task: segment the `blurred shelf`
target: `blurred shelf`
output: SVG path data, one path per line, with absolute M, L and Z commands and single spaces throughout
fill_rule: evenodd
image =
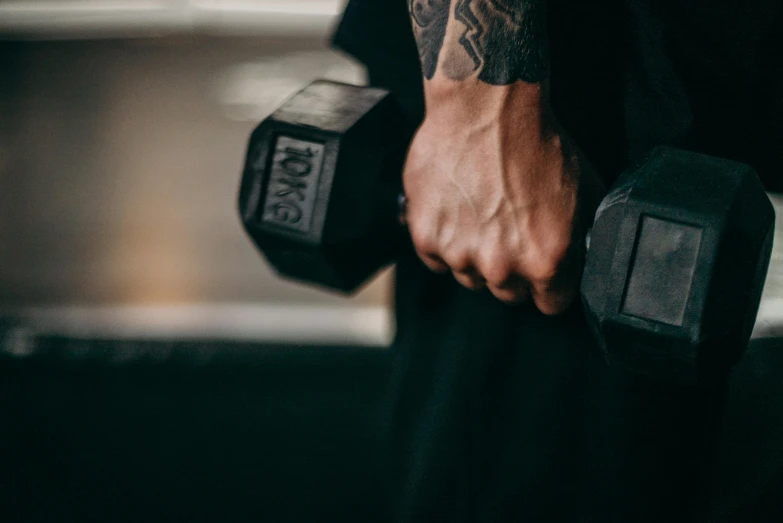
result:
M 81 0 L 59 1 L 13 0 L 0 2 L 0 36 L 39 39 L 109 38 L 145 36 L 176 33 L 197 34 L 223 34 L 235 36 L 273 36 L 322 37 L 326 36 L 342 11 L 345 0 L 257 0 L 253 1 L 191 0 Z
M 328 344 L 354 344 L 367 347 L 387 347 L 392 342 L 394 327 L 391 311 L 385 306 L 342 306 L 288 305 L 277 303 L 212 303 L 189 305 L 128 306 L 59 306 L 0 309 L 0 317 L 12 318 L 23 325 L 26 333 L 52 335 L 86 339 L 105 339 L 218 341 L 222 340 L 323 345 Z M 9 343 L 5 351 L 23 356 L 26 345 Z

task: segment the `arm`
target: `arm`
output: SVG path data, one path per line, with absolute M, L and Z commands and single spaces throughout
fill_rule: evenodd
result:
M 545 0 L 409 0 L 409 7 L 422 63 L 424 76 L 429 80 L 433 80 L 439 61 L 443 73 L 452 80 L 462 81 L 474 76 L 479 80 L 494 85 L 507 85 L 519 80 L 535 84 L 543 82 L 547 73 L 548 65 L 545 10 Z
M 603 190 L 599 181 L 555 119 L 548 102 L 548 62 L 545 0 L 408 0 L 425 80 L 426 116 L 411 145 L 404 175 L 405 189 L 409 199 L 408 222 L 418 255 L 435 271 L 451 270 L 458 281 L 472 290 L 487 287 L 500 299 L 511 303 L 531 296 L 540 310 L 551 315 L 564 311 L 577 295 L 582 257 L 582 239 Z

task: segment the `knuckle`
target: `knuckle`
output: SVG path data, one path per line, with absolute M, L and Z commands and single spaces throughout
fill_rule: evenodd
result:
M 437 254 L 437 243 L 432 230 L 425 225 L 423 225 L 421 220 L 416 220 L 409 223 L 409 232 L 414 245 L 419 252 L 426 254 Z
M 432 271 L 436 273 L 443 273 L 448 271 L 448 267 L 441 261 L 437 258 L 429 255 L 425 255 L 417 251 L 417 253 L 421 261 Z
M 563 266 L 568 256 L 569 250 L 569 243 L 562 242 L 539 251 L 535 256 L 531 257 L 526 269 L 526 273 L 531 281 L 547 283 L 554 281 L 557 277 Z
M 514 278 L 515 272 L 513 264 L 507 253 L 501 249 L 494 248 L 490 249 L 485 249 L 482 251 L 477 264 L 480 272 L 489 284 L 495 287 L 502 287 L 508 284 Z
M 501 262 L 499 262 L 482 268 L 482 273 L 487 281 L 487 282 L 496 287 L 503 287 L 509 284 L 514 278 L 514 272 L 510 264 Z
M 505 303 L 511 304 L 518 303 L 524 300 L 527 295 L 523 292 L 519 290 L 514 290 L 504 289 L 492 286 L 490 286 L 489 289 L 492 294 L 499 300 Z
M 467 273 L 473 271 L 473 261 L 470 255 L 466 252 L 462 251 L 452 252 L 444 256 L 444 260 L 455 273 Z
M 558 289 L 559 290 L 537 288 L 533 289 L 533 297 L 537 308 L 544 314 L 550 316 L 558 315 L 567 311 L 575 300 L 578 295 L 577 287 L 569 286 Z
M 454 274 L 455 279 L 463 286 L 471 290 L 477 290 L 483 287 L 482 282 L 477 278 L 473 276 L 465 274 L 455 273 Z
M 555 316 L 564 312 L 566 308 L 564 305 L 549 301 L 544 300 L 536 302 L 536 306 L 542 314 L 549 316 Z
M 537 261 L 528 265 L 526 273 L 530 281 L 547 286 L 556 279 L 559 268 L 556 264 L 554 264 L 547 260 L 537 260 Z

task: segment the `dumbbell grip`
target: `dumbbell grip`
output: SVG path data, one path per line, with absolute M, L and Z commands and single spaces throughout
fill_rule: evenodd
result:
M 400 192 L 397 197 L 397 217 L 400 224 L 407 227 L 407 215 L 408 199 L 404 192 Z

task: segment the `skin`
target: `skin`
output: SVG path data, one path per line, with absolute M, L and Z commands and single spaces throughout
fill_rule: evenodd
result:
M 407 221 L 419 258 L 435 272 L 451 271 L 458 282 L 472 290 L 487 288 L 500 300 L 511 303 L 531 298 L 544 314 L 557 314 L 565 311 L 577 296 L 582 265 L 584 236 L 604 191 L 602 184 L 554 116 L 548 100 L 548 65 L 544 0 L 409 0 L 412 22 L 422 60 L 425 89 L 426 116 L 411 145 L 403 177 L 408 202 Z

